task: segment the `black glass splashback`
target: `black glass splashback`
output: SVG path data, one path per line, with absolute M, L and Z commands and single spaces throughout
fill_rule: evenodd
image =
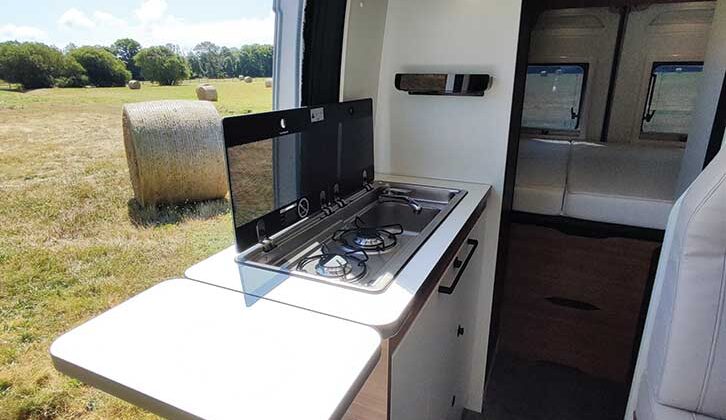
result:
M 343 113 L 339 118 L 342 122 L 339 126 L 340 130 L 338 151 L 339 161 L 338 166 L 339 170 L 338 177 L 341 194 L 348 195 L 360 190 L 365 184 L 374 181 L 374 154 L 372 108 L 372 100 L 367 100 L 354 104 L 356 106 L 347 106 L 344 102 L 341 107 L 336 107 L 337 112 Z
M 361 189 L 366 182 L 372 182 L 374 177 L 372 103 L 369 99 L 320 106 L 224 118 L 223 123 L 227 164 L 237 247 L 240 251 L 321 210 L 322 206 L 331 204 L 336 195 L 343 197 Z

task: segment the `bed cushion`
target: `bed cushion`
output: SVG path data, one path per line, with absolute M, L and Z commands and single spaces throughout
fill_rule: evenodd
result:
M 563 215 L 581 219 L 649 228 L 664 229 L 669 213 L 674 201 L 678 174 L 683 150 L 678 148 L 650 147 L 627 145 L 595 145 L 587 143 L 573 143 L 564 202 Z
M 532 139 L 527 139 L 520 142 L 515 187 L 513 209 L 520 211 L 548 215 L 557 215 L 561 214 L 567 176 L 567 169 L 571 143 L 567 141 Z

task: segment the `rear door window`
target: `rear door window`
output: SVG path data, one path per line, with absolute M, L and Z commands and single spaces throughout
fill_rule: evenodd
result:
M 580 126 L 580 117 L 586 82 L 588 64 L 534 64 L 528 66 L 527 71 L 525 94 L 522 121 L 522 127 L 538 130 L 545 133 L 551 130 L 556 131 L 577 131 Z
M 641 138 L 686 141 L 695 101 L 703 72 L 703 63 L 654 63 L 651 74 L 641 127 Z

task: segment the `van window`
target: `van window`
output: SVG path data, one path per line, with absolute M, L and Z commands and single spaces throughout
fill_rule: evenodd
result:
M 653 63 L 648 92 L 642 119 L 641 130 L 641 138 L 686 141 L 695 100 L 702 77 L 703 63 Z
M 522 127 L 537 130 L 545 133 L 551 130 L 558 131 L 577 131 L 580 123 L 580 112 L 585 89 L 588 64 L 553 64 L 528 65 L 527 72 L 522 122 Z

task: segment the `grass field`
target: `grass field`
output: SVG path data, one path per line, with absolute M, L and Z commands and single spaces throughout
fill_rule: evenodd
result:
M 0 419 L 52 418 L 97 419 L 133 419 L 153 417 L 143 411 L 56 372 L 48 356 L 48 348 L 54 338 L 78 324 L 164 279 L 182 275 L 187 266 L 233 243 L 231 218 L 227 201 L 219 201 L 197 205 L 141 211 L 133 204 L 121 133 L 121 107 L 124 103 L 163 99 L 195 99 L 195 81 L 180 86 L 161 87 L 145 84 L 139 92 L 121 88 L 71 89 L 45 89 L 22 93 L 0 89 Z M 223 116 L 271 109 L 271 90 L 265 88 L 262 80 L 247 84 L 234 80 L 214 80 L 221 100 L 215 104 Z

